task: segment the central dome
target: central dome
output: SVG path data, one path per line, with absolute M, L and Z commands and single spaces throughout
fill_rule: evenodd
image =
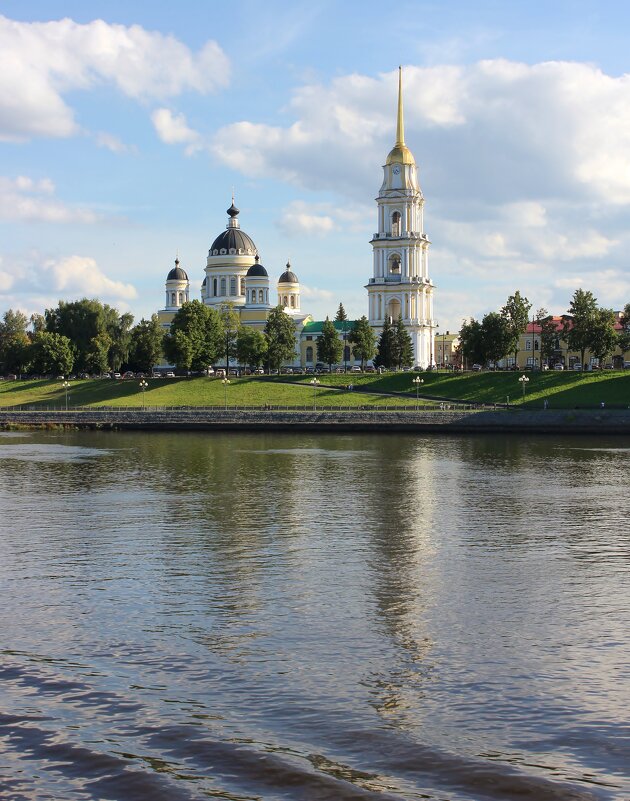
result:
M 239 210 L 232 203 L 231 207 L 226 211 L 230 219 L 225 231 L 218 235 L 211 245 L 208 256 L 229 255 L 249 255 L 254 256 L 257 252 L 257 248 L 254 242 L 245 232 L 240 229 L 240 225 L 238 219 Z

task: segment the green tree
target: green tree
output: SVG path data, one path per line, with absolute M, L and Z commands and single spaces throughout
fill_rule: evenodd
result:
M 361 360 L 361 369 L 364 370 L 366 362 L 374 358 L 376 351 L 376 335 L 366 316 L 363 316 L 355 322 L 348 336 L 348 340 L 352 345 L 354 355 Z
M 342 303 L 340 303 L 334 319 L 338 322 L 342 322 L 347 320 L 347 315 L 345 311 L 344 307 Z
M 153 314 L 149 320 L 142 319 L 131 331 L 129 354 L 129 363 L 133 369 L 148 372 L 157 364 L 162 356 L 163 348 L 164 332 L 159 322 L 157 314 Z
M 34 334 L 46 331 L 46 321 L 45 317 L 41 314 L 37 313 L 33 313 L 30 318 L 30 322 L 32 330 Z
M 193 300 L 183 304 L 172 320 L 169 333 L 164 337 L 164 353 L 169 361 L 181 369 L 200 371 L 205 369 L 219 358 L 222 352 L 223 344 L 223 332 L 221 318 L 218 312 L 197 300 Z
M 481 364 L 485 364 L 487 360 L 486 357 L 483 328 L 481 323 L 471 317 L 468 321 L 464 321 L 460 330 L 459 337 L 460 340 L 459 345 L 463 362 L 463 366 L 466 367 L 476 363 Z
M 56 374 L 68 375 L 72 371 L 74 364 L 74 351 L 71 341 L 65 336 L 44 331 L 39 331 L 34 334 L 31 349 L 31 367 L 36 373 L 58 375 Z
M 595 322 L 596 313 L 598 308 L 596 299 L 590 291 L 585 291 L 580 288 L 575 291 L 568 310 L 570 318 L 565 321 L 563 329 L 563 336 L 570 350 L 580 352 L 582 368 L 584 366 L 585 353 L 592 345 L 592 334 Z
M 481 325 L 482 337 L 482 347 L 484 358 L 483 364 L 490 362 L 497 362 L 507 356 L 508 353 L 512 352 L 514 331 L 510 324 L 508 319 L 502 314 L 495 312 L 491 312 L 483 316 Z
M 95 299 L 84 299 L 68 302 L 60 301 L 57 307 L 45 310 L 46 329 L 51 333 L 58 333 L 70 339 L 75 350 L 75 367 L 80 370 L 90 370 L 95 372 L 95 365 L 100 364 L 106 369 L 113 361 L 119 365 L 124 361 L 129 344 L 129 331 L 134 318 L 128 313 L 120 315 L 116 309 Z M 108 343 L 108 350 L 104 359 L 102 350 L 106 339 Z
M 505 353 L 514 353 L 515 367 L 518 368 L 517 360 L 518 356 L 520 336 L 526 331 L 529 320 L 529 312 L 532 306 L 528 299 L 522 296 L 518 290 L 513 295 L 509 296 L 506 303 L 501 310 L 501 314 L 505 320 L 509 339 L 508 346 Z
M 109 352 L 109 362 L 114 370 L 119 370 L 122 365 L 128 361 L 131 343 L 131 333 L 133 321 L 133 315 L 129 313 L 118 315 L 115 309 L 111 309 L 111 307 L 104 307 L 114 313 L 115 319 L 112 319 L 111 324 L 107 325 L 107 332 L 111 340 Z M 106 319 L 111 315 L 107 313 Z
M 396 340 L 396 333 L 389 316 L 385 316 L 384 322 L 377 346 L 377 353 L 374 362 L 375 366 L 390 369 L 398 364 L 398 346 Z
M 279 370 L 284 361 L 294 361 L 296 351 L 295 322 L 284 310 L 281 304 L 270 311 L 264 330 L 267 340 L 269 366 Z
M 536 321 L 540 328 L 540 365 L 542 370 L 543 363 L 545 362 L 549 365 L 558 346 L 558 334 L 555 322 L 546 309 L 541 307 L 536 313 Z
M 622 327 L 618 334 L 618 347 L 621 349 L 622 353 L 626 353 L 630 348 L 630 303 L 625 305 L 620 319 L 620 323 Z
M 229 372 L 229 361 L 237 356 L 237 340 L 239 331 L 241 327 L 240 322 L 240 317 L 233 304 L 228 302 L 222 304 L 219 308 L 219 313 L 221 320 L 223 334 L 222 338 L 221 355 L 225 360 L 226 376 Z
M 399 370 L 403 367 L 409 367 L 414 365 L 414 352 L 412 339 L 405 326 L 401 314 L 396 322 L 395 333 L 397 366 Z
M 28 365 L 30 341 L 26 333 L 26 328 L 28 324 L 28 318 L 22 312 L 9 309 L 5 313 L 0 324 L 0 363 L 6 371 L 19 373 L 24 371 Z
M 590 349 L 592 353 L 599 361 L 600 369 L 603 369 L 605 360 L 613 353 L 618 344 L 618 337 L 614 327 L 615 323 L 615 315 L 612 309 L 599 308 L 595 311 L 591 332 L 591 340 Z
M 327 316 L 322 326 L 322 332 L 317 341 L 317 357 L 319 361 L 326 363 L 329 367 L 329 372 L 332 372 L 332 365 L 337 363 L 341 360 L 343 352 L 343 343 L 339 338 L 334 323 L 330 321 Z
M 267 356 L 268 347 L 266 338 L 263 332 L 249 326 L 241 326 L 237 336 L 236 347 L 236 353 L 240 365 L 247 365 L 253 368 L 261 366 L 264 362 Z
M 89 348 L 83 356 L 83 361 L 84 369 L 91 373 L 98 374 L 104 373 L 110 369 L 109 358 L 110 350 L 112 343 L 111 338 L 104 332 L 94 337 L 93 337 L 89 344 Z

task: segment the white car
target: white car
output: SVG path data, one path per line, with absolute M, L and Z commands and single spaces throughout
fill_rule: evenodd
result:
M 561 371 L 564 370 L 564 365 L 560 363 L 556 363 L 553 368 L 553 369 L 557 371 Z
M 171 371 L 167 371 L 169 372 L 166 372 L 166 378 L 175 378 L 175 373 Z

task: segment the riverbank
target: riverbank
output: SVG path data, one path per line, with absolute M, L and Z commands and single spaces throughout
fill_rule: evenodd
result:
M 323 431 L 344 432 L 355 431 L 437 433 L 443 434 L 476 433 L 589 434 L 630 435 L 630 410 L 604 410 L 599 412 L 584 410 L 559 411 L 493 410 L 359 410 L 353 411 L 241 409 L 153 409 L 87 409 L 63 411 L 0 411 L 0 428 L 6 430 L 25 428 L 70 428 L 99 430 L 190 431 L 258 430 L 263 431 Z

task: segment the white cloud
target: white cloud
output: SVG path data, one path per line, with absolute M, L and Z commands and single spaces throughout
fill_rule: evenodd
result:
M 110 279 L 99 268 L 94 258 L 74 255 L 57 260 L 52 260 L 44 264 L 44 270 L 49 273 L 52 278 L 52 288 L 65 294 L 71 293 L 75 296 L 81 296 L 85 295 L 108 299 L 121 299 L 128 300 L 137 297 L 137 292 L 133 285 Z
M 87 90 L 104 83 L 112 84 L 126 96 L 139 100 L 170 98 L 188 90 L 206 93 L 226 85 L 229 77 L 229 60 L 215 41 L 209 41 L 195 54 L 173 36 L 146 30 L 139 25 L 125 26 L 96 20 L 87 24 L 79 24 L 69 19 L 39 23 L 20 22 L 0 16 L 0 141 L 19 141 L 37 136 L 67 137 L 79 132 L 73 111 L 63 97 L 74 90 Z
M 6 221 L 13 222 L 17 221 L 59 223 L 79 223 L 86 224 L 95 223 L 100 219 L 98 215 L 89 209 L 69 206 L 50 197 L 55 193 L 54 184 L 48 178 L 37 181 L 25 176 L 19 176 L 15 179 L 0 176 L 0 221 Z
M 432 190 L 492 202 L 521 202 L 576 193 L 585 199 L 593 193 L 606 203 L 630 204 L 630 170 L 627 157 L 630 147 L 630 76 L 610 77 L 591 64 L 552 62 L 530 65 L 496 59 L 465 66 L 406 67 L 404 72 L 407 143 L 434 182 Z M 394 140 L 396 73 L 385 73 L 375 79 L 357 75 L 336 78 L 329 85 L 313 84 L 296 89 L 288 110 L 294 120 L 283 127 L 243 121 L 219 129 L 212 145 L 216 155 L 230 166 L 252 176 L 272 176 L 309 189 L 330 189 L 363 198 L 378 179 L 364 166 L 381 164 Z
M 183 114 L 175 114 L 166 108 L 159 108 L 152 113 L 151 118 L 156 131 L 160 139 L 167 144 L 183 144 L 187 145 L 186 154 L 191 155 L 202 147 L 201 136 L 199 133 L 188 127 L 186 119 Z
M 300 291 L 301 297 L 321 301 L 328 301 L 334 298 L 334 294 L 331 290 L 321 288 L 308 286 L 309 285 L 300 284 Z
M 116 154 L 122 154 L 131 152 L 136 149 L 131 146 L 127 145 L 114 135 L 110 133 L 101 131 L 96 134 L 95 137 L 96 144 L 100 147 L 105 148 Z
M 371 208 L 358 204 L 354 204 L 349 208 L 343 205 L 335 205 L 329 202 L 322 202 L 312 203 L 301 200 L 294 200 L 285 207 L 277 224 L 284 233 L 291 237 L 310 236 L 325 236 L 336 231 L 346 230 L 355 231 L 362 231 L 369 226 L 373 212 Z

